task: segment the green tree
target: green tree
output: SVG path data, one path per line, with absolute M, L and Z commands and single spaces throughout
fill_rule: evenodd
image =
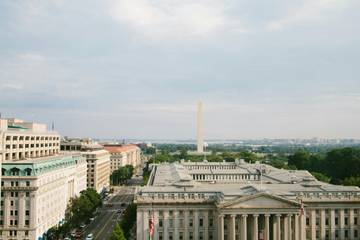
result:
M 322 173 L 316 172 L 311 172 L 311 173 L 317 180 L 328 183 L 330 182 L 331 178 L 326 175 Z
M 113 231 L 111 236 L 110 236 L 109 240 L 126 240 L 125 235 L 124 237 L 124 233 L 122 229 L 119 224 L 116 224 Z
M 360 176 L 353 176 L 345 178 L 342 182 L 343 185 L 350 186 L 359 186 L 360 188 Z
M 297 169 L 308 169 L 310 165 L 310 153 L 306 151 L 302 150 L 298 151 L 293 155 L 290 155 L 288 159 L 288 165 L 292 165 L 296 166 Z
M 125 238 L 128 239 L 130 235 L 130 232 L 136 221 L 136 211 L 137 207 L 136 204 L 133 203 L 128 205 L 125 211 L 122 219 L 120 223 L 120 225 L 124 232 Z

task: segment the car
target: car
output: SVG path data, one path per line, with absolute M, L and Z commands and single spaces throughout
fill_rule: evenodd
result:
M 64 240 L 72 240 L 68 237 L 65 237 Z
M 92 221 L 96 218 L 93 217 L 88 220 Z
M 86 236 L 86 240 L 93 240 L 93 234 L 91 233 Z
M 119 210 L 118 209 L 116 213 L 122 214 L 123 211 L 120 209 Z
M 81 228 L 85 228 L 87 226 L 85 224 L 81 224 L 80 227 Z

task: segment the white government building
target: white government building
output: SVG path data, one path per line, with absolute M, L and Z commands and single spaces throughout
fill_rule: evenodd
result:
M 160 240 L 265 240 L 346 239 L 360 239 L 360 191 L 358 187 L 332 185 L 318 181 L 307 171 L 299 171 L 278 169 L 264 164 L 248 164 L 241 160 L 234 163 L 211 163 L 203 162 L 199 163 L 187 162 L 153 165 L 148 185 L 137 189 L 135 200 L 137 204 L 137 240 L 148 240 L 150 236 L 149 221 L 154 223 L 154 233 L 151 239 Z
M 1 195 L 0 218 L 0 240 L 39 240 L 48 229 L 62 222 L 64 218 L 66 207 L 70 198 L 78 195 L 81 191 L 86 189 L 87 165 L 86 160 L 79 154 L 63 154 L 59 153 L 60 147 L 60 136 L 56 132 L 47 130 L 47 126 L 43 124 L 27 122 L 17 119 L 0 119 L 0 160 L 2 160 L 1 171 Z

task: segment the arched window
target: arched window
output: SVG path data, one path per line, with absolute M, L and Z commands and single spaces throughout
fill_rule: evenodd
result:
M 6 174 L 6 169 L 2 168 L 2 176 L 5 176 Z
M 14 176 L 19 176 L 20 169 L 16 168 L 12 168 L 11 171 L 11 175 Z
M 26 176 L 31 176 L 32 170 L 33 169 L 27 168 L 24 170 Z

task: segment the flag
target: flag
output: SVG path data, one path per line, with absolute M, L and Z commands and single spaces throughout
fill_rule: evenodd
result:
M 151 240 L 154 234 L 154 215 L 152 214 L 149 220 L 149 233 Z
M 304 205 L 302 200 L 299 201 L 301 201 L 300 204 L 300 214 L 301 216 L 304 215 Z

